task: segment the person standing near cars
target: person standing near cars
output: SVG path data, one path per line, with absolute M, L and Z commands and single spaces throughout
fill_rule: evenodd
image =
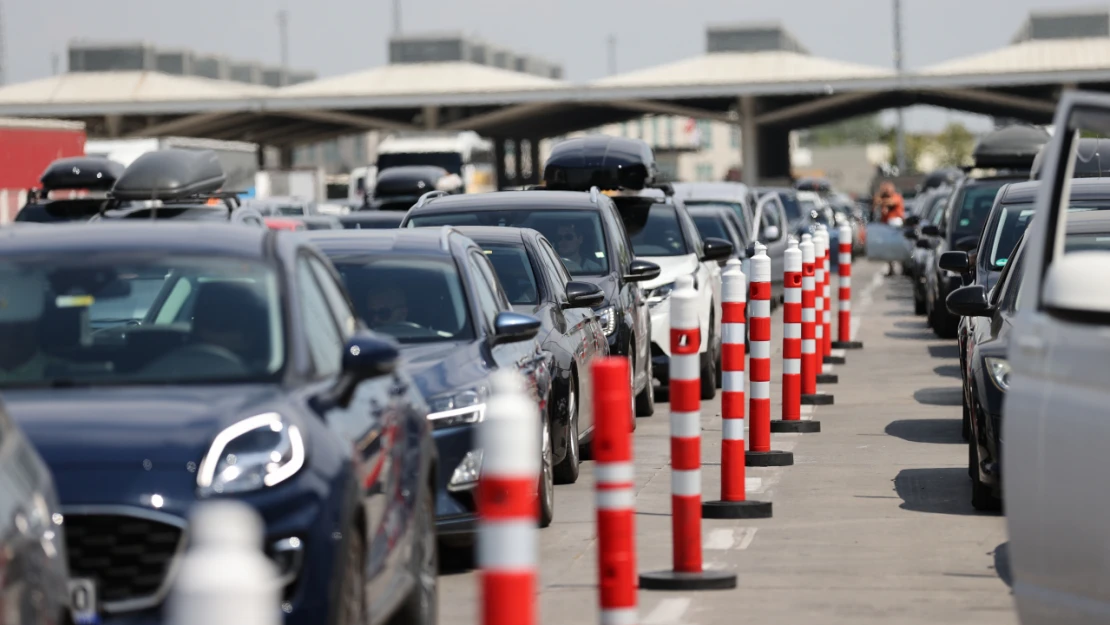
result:
M 887 181 L 882 184 L 874 201 L 874 206 L 880 217 L 880 221 L 895 228 L 900 228 L 904 222 L 905 214 L 904 198 L 897 190 L 892 182 Z M 891 261 L 888 265 L 888 275 L 895 275 L 897 263 Z

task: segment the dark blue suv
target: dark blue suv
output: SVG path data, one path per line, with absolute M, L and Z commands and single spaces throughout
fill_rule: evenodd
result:
M 222 225 L 174 223 L 73 225 L 0 232 L 0 384 L 8 409 L 54 474 L 62 507 L 71 577 L 94 597 L 93 607 L 105 624 L 157 623 L 187 540 L 186 520 L 195 502 L 230 497 L 252 504 L 265 519 L 265 548 L 282 576 L 285 623 L 306 625 L 378 622 L 396 613 L 403 622 L 434 623 L 436 599 L 432 485 L 436 469 L 426 404 L 410 376 L 394 366 L 399 353 L 393 340 L 370 333 L 358 320 L 331 263 L 297 234 Z

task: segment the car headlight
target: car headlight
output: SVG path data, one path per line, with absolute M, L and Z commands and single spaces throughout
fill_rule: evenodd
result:
M 597 311 L 599 319 L 603 332 L 606 336 L 610 336 L 616 331 L 617 325 L 617 317 L 615 307 L 610 306 Z
M 1011 371 L 1011 367 L 1005 358 L 987 357 L 985 361 L 986 368 L 992 380 L 998 388 L 1004 391 L 1008 391 L 1009 385 L 1009 378 Z
M 448 490 L 455 491 L 466 489 L 475 486 L 480 478 L 483 456 L 483 452 L 481 449 L 469 451 L 463 459 L 455 469 L 448 485 Z
M 670 296 L 674 289 L 675 285 L 673 282 L 654 288 L 647 292 L 647 301 L 649 305 L 654 306 L 660 303 Z
M 254 416 L 234 424 L 218 434 L 198 467 L 197 484 L 200 495 L 239 493 L 275 486 L 295 475 L 305 464 L 306 451 L 301 431 L 297 426 L 288 423 L 277 413 L 270 412 Z
M 433 399 L 429 404 L 431 412 L 426 416 L 432 424 L 434 429 L 477 423 L 483 420 L 485 407 L 483 389 L 472 389 Z

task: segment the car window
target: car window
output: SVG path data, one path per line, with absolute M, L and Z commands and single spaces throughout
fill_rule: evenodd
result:
M 357 325 L 351 306 L 341 287 L 336 282 L 330 271 L 317 258 L 309 257 L 307 261 L 311 267 L 320 287 L 328 302 L 344 339 L 348 339 L 355 333 Z
M 499 244 L 487 244 L 482 246 L 486 257 L 494 267 L 497 277 L 505 291 L 511 305 L 534 305 L 539 303 L 539 289 L 537 283 L 537 278 L 524 246 L 519 246 Z
M 954 208 L 954 219 L 949 225 L 950 233 L 957 239 L 968 236 L 975 236 L 979 235 L 993 207 L 997 193 L 1008 181 L 985 181 L 965 187 L 958 206 Z
M 803 210 L 795 195 L 788 193 L 777 193 L 778 197 L 782 202 L 784 207 L 787 218 L 792 222 L 801 220 L 803 217 Z
M 614 204 L 608 197 L 604 197 L 602 201 L 606 203 L 602 209 L 603 218 L 607 224 L 607 230 L 611 233 L 615 248 L 614 252 L 618 266 L 622 271 L 627 270 L 633 259 L 633 253 L 630 238 Z
M 1005 266 L 1009 258 L 1015 250 L 1015 247 L 1020 240 L 1035 212 L 1033 204 L 1022 204 L 1003 207 L 996 226 L 993 232 L 987 235 L 991 237 L 990 246 L 990 256 L 987 263 L 992 270 L 999 271 Z
M 471 252 L 466 256 L 471 270 L 470 272 L 474 282 L 474 292 L 479 310 L 487 329 L 492 330 L 496 317 L 500 311 L 495 288 L 485 274 L 486 260 L 477 252 Z
M 497 303 L 498 311 L 511 309 L 511 306 L 506 296 L 501 282 L 495 270 L 487 257 L 483 255 L 477 263 L 482 275 L 493 294 Z
M 735 244 L 739 244 L 730 235 L 728 230 L 723 222 L 723 217 L 710 213 L 698 213 L 691 216 L 703 239 L 711 237 L 719 238 L 731 241 Z
M 323 377 L 338 374 L 341 365 L 344 343 L 327 299 L 318 283 L 313 270 L 307 258 L 302 257 L 297 260 L 296 274 L 300 295 L 298 299 L 309 349 L 317 372 Z
M 748 225 L 750 222 L 749 215 L 750 217 L 749 209 L 745 208 L 741 203 L 737 202 L 709 201 L 691 200 L 686 202 L 687 206 L 711 206 L 722 207 L 727 209 L 734 214 L 741 224 L 744 232 L 750 232 L 750 228 Z M 703 236 L 720 236 L 718 235 L 707 235 L 703 233 Z M 752 204 L 751 212 L 756 204 Z M 697 223 L 697 217 L 694 222 Z
M 692 253 L 684 236 L 676 207 L 672 205 L 662 204 L 654 204 L 647 209 L 648 213 L 642 224 L 636 222 L 635 227 L 629 227 L 628 218 L 624 221 L 630 231 L 634 255 L 644 257 L 680 256 Z M 639 214 L 630 219 L 640 219 Z

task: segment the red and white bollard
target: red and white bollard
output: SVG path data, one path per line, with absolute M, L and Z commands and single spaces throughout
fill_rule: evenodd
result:
M 628 426 L 631 410 L 631 388 L 626 385 L 629 379 L 629 363 L 626 357 L 610 357 L 596 361 L 592 366 L 593 386 L 593 413 L 595 417 L 593 452 L 595 463 L 598 551 L 599 593 L 602 625 L 634 625 L 638 623 L 637 606 L 637 571 L 636 567 L 634 469 L 632 453 L 632 435 Z
M 655 590 L 703 590 L 736 588 L 737 576 L 729 572 L 704 570 L 702 559 L 701 524 L 702 518 L 700 436 L 700 365 L 699 360 L 700 338 L 697 298 L 691 275 L 677 278 L 671 298 L 670 420 L 671 432 L 673 570 L 640 574 L 640 588 Z
M 537 621 L 536 611 L 538 493 L 541 465 L 539 447 L 541 422 L 536 404 L 525 392 L 523 378 L 515 372 L 503 370 L 494 374 L 491 380 L 492 392 L 487 404 L 485 416 L 477 431 L 478 448 L 483 450 L 482 470 L 477 490 L 478 531 L 477 562 L 480 571 L 481 625 L 534 625 Z
M 832 281 L 831 258 L 833 251 L 828 228 L 823 224 L 819 226 L 826 243 L 826 251 L 824 264 L 826 272 L 825 276 L 824 297 L 824 332 L 823 363 L 827 365 L 846 364 L 846 359 L 842 354 L 832 355 L 832 310 L 831 285 Z M 836 379 L 830 379 L 826 382 L 836 382 Z M 831 378 L 836 376 L 830 373 Z
M 832 396 L 818 393 L 816 387 L 818 374 L 822 366 L 816 340 L 817 317 L 816 302 L 816 260 L 815 237 L 805 234 L 799 247 L 802 254 L 803 271 L 802 286 L 802 387 L 801 404 L 806 405 L 826 405 L 832 403 Z
M 816 292 L 815 301 L 816 324 L 817 384 L 838 383 L 838 376 L 828 371 L 829 367 L 824 366 L 831 362 L 825 346 L 832 345 L 828 338 L 831 332 L 830 317 L 829 286 L 830 266 L 828 249 L 830 244 L 827 228 L 821 223 L 814 236 L 815 252 L 815 288 Z
M 784 257 L 783 360 L 782 395 L 782 409 L 781 420 L 771 422 L 771 431 L 778 433 L 811 433 L 820 432 L 820 422 L 813 420 L 802 421 L 801 416 L 802 374 L 802 292 L 803 270 L 802 253 L 797 240 L 791 237 Z
M 833 343 L 833 348 L 840 349 L 861 349 L 863 346 L 861 342 L 853 340 L 851 326 L 851 285 L 852 263 L 852 230 L 849 225 L 845 224 L 839 227 L 839 246 L 838 269 L 839 282 L 838 305 L 838 340 Z
M 746 462 L 744 429 L 745 409 L 745 310 L 747 298 L 747 282 L 739 260 L 734 259 L 729 261 L 722 275 L 722 382 L 722 429 L 723 435 L 721 455 L 721 500 L 702 503 L 703 518 L 768 518 L 772 516 L 771 502 L 748 500 L 746 494 Z
M 746 455 L 746 465 L 759 467 L 776 466 L 791 466 L 794 462 L 792 453 L 771 449 L 771 404 L 770 393 L 771 371 L 771 260 L 766 253 L 766 247 L 758 242 L 755 246 L 755 255 L 750 259 L 749 330 L 749 450 Z

